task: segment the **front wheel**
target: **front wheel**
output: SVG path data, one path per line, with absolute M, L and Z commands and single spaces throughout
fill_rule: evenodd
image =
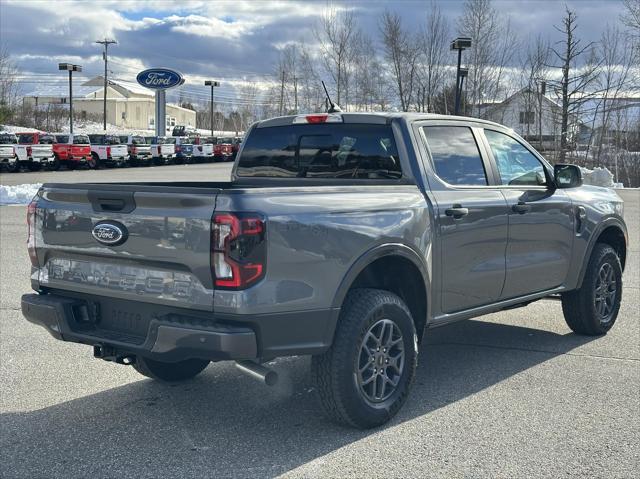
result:
M 565 319 L 569 327 L 577 334 L 594 336 L 605 334 L 614 325 L 619 311 L 622 294 L 622 268 L 617 252 L 607 244 L 597 243 L 594 248 L 588 264 L 584 279 L 580 288 L 562 295 L 562 308 Z
M 323 409 L 329 418 L 339 423 L 365 429 L 378 426 L 390 420 L 399 410 L 407 398 L 417 365 L 417 337 L 414 322 L 408 308 L 398 296 L 388 291 L 372 289 L 355 289 L 348 294 L 342 309 L 333 344 L 327 352 L 312 358 L 312 373 Z
M 175 382 L 187 380 L 194 377 L 205 369 L 209 363 L 209 360 L 191 359 L 170 363 L 158 361 L 143 357 L 137 356 L 133 366 L 140 374 L 150 378 L 166 382 Z

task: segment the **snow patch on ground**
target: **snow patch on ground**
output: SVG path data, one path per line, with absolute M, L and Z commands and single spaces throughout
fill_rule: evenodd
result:
M 43 184 L 21 184 L 10 186 L 0 185 L 0 205 L 23 204 L 28 204 Z

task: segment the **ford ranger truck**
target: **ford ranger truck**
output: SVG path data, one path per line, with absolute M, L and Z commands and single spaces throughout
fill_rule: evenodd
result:
M 51 169 L 58 170 L 63 164 L 67 169 L 72 170 L 82 166 L 88 166 L 91 155 L 91 148 L 89 138 L 86 134 L 54 134 L 55 142 L 53 145 L 53 151 L 55 158 L 55 162 Z
M 214 147 L 214 142 L 212 137 L 198 137 L 194 146 L 193 154 L 196 160 L 202 162 L 209 162 L 213 161 L 214 157 L 213 153 Z
M 29 132 L 27 133 L 17 133 L 18 143 L 14 148 L 20 165 L 26 167 L 32 171 L 37 171 L 45 167 L 49 168 L 55 166 L 55 157 L 53 153 L 53 144 L 55 141 L 53 135 L 40 132 Z
M 163 165 L 172 161 L 175 155 L 175 144 L 172 142 L 171 137 L 154 137 L 151 141 L 150 146 L 153 162 L 156 165 Z
M 121 144 L 127 145 L 131 166 L 150 166 L 153 160 L 151 150 L 151 146 L 145 137 L 138 135 L 123 135 L 119 137 Z
M 216 143 L 213 147 L 213 155 L 215 161 L 233 161 L 233 138 L 217 138 Z
M 106 166 L 111 167 L 121 167 L 129 165 L 129 158 L 128 149 L 126 144 L 121 144 L 119 137 L 114 135 L 96 134 L 92 134 L 88 136 L 91 143 L 91 159 L 89 162 L 89 166 L 94 169 L 102 168 Z
M 6 132 L 0 132 L 0 167 L 10 172 L 17 172 L 21 168 L 15 150 L 17 142 L 17 138 L 15 134 Z
M 332 113 L 281 117 L 258 122 L 250 128 L 233 167 L 230 182 L 197 182 L 44 184 L 28 208 L 28 244 L 33 292 L 22 297 L 22 312 L 29 321 L 44 326 L 57 339 L 90 345 L 96 357 L 130 365 L 143 375 L 162 381 L 187 380 L 204 370 L 211 361 L 235 360 L 239 369 L 272 385 L 278 373 L 268 362 L 282 356 L 309 355 L 317 393 L 328 417 L 360 429 L 381 425 L 394 416 L 408 397 L 419 356 L 418 344 L 431 328 L 494 312 L 524 306 L 544 298 L 560 299 L 568 328 L 582 335 L 604 335 L 617 322 L 628 241 L 621 200 L 613 190 L 582 185 L 580 169 L 574 165 L 551 165 L 513 131 L 495 123 L 468 118 L 411 113 L 366 114 Z

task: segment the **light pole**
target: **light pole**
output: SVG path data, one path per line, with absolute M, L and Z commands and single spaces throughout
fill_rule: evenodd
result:
M 468 76 L 469 70 L 468 68 L 463 67 L 459 69 L 460 82 L 459 89 L 459 93 L 458 95 L 460 99 L 460 102 L 462 102 L 462 98 L 464 79 Z M 466 101 L 465 101 L 464 109 L 464 113 L 466 116 Z M 466 100 L 466 93 L 465 95 L 465 100 Z
M 472 39 L 468 37 L 458 37 L 452 41 L 450 46 L 451 50 L 458 50 L 458 58 L 456 76 L 456 90 L 455 105 L 454 114 L 458 116 L 460 104 L 460 99 L 461 67 L 461 63 L 462 51 L 466 49 L 471 47 L 472 43 Z
M 211 86 L 211 95 L 210 116 L 210 120 L 211 136 L 214 137 L 214 87 L 219 87 L 220 85 L 219 81 L 206 80 L 204 83 L 205 86 Z
M 59 63 L 58 67 L 60 71 L 68 71 L 69 85 L 69 128 L 70 134 L 73 134 L 73 104 L 72 81 L 72 72 L 82 72 L 82 66 L 69 63 Z
M 107 126 L 106 128 L 107 122 L 106 106 L 107 104 L 107 85 L 108 87 L 107 72 L 108 74 L 107 66 L 108 56 L 107 58 L 108 50 L 108 46 L 111 44 L 117 44 L 116 40 L 109 40 L 105 38 L 104 40 L 96 41 L 95 43 L 104 45 L 103 57 L 104 61 L 104 75 L 103 98 L 103 128 L 106 134 Z

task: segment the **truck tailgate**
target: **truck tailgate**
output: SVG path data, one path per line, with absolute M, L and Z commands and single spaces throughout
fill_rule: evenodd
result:
M 38 195 L 36 214 L 36 247 L 38 267 L 34 271 L 32 279 L 44 287 L 209 311 L 213 310 L 213 284 L 210 262 L 211 220 L 219 190 L 215 188 L 136 185 L 79 184 L 73 185 L 45 184 Z M 98 225 L 106 225 L 110 228 L 114 225 L 122 231 L 122 239 L 115 244 L 106 244 Z

